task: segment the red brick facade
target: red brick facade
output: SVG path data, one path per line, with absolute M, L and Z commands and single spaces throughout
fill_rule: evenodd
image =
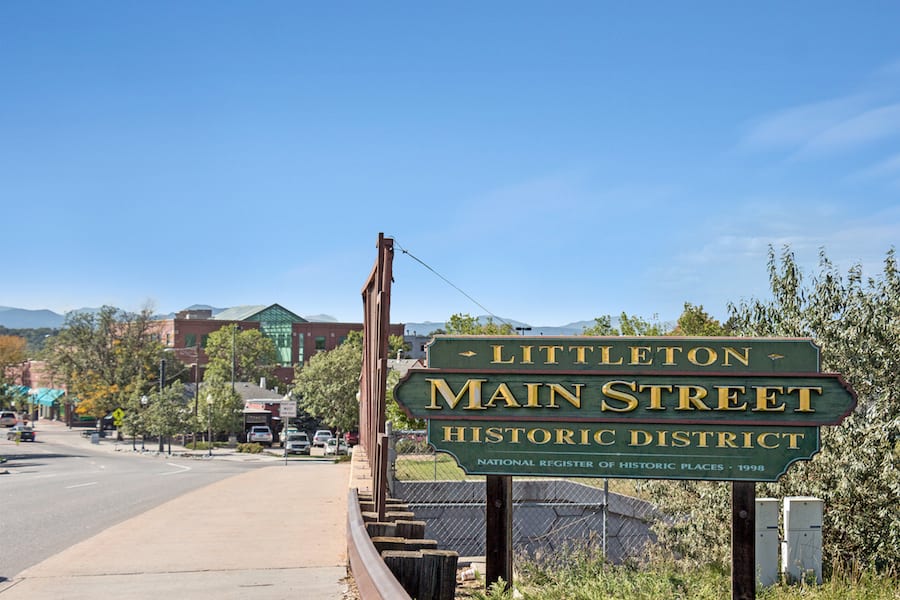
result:
M 198 311 L 182 311 L 173 319 L 157 321 L 154 326 L 155 333 L 166 347 L 171 348 L 176 357 L 186 365 L 199 364 L 201 380 L 204 366 L 209 360 L 203 350 L 207 336 L 213 332 L 237 322 L 242 330 L 260 329 L 260 323 L 253 321 L 233 321 L 212 319 L 210 311 L 200 310 Z M 320 351 L 333 349 L 343 342 L 351 331 L 362 331 L 364 326 L 360 323 L 312 322 L 294 322 L 291 327 L 291 364 L 277 367 L 274 373 L 279 380 L 289 384 L 294 378 L 294 365 L 307 364 L 312 356 Z M 394 324 L 389 327 L 390 335 L 404 336 L 404 324 Z M 188 345 L 192 340 L 194 345 Z

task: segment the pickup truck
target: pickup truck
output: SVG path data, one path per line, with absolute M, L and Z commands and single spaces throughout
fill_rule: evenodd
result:
M 247 442 L 249 443 L 254 442 L 262 444 L 266 446 L 271 446 L 273 442 L 273 435 L 271 429 L 267 426 L 252 426 L 247 435 Z

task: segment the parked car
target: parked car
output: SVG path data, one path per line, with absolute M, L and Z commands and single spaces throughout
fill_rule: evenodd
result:
M 348 452 L 348 446 L 344 441 L 333 437 L 326 441 L 325 450 L 325 455 L 346 455 Z
M 15 425 L 8 430 L 7 435 L 7 440 L 35 441 L 35 433 L 32 427 L 23 425 Z
M 296 432 L 289 433 L 285 442 L 285 449 L 288 454 L 298 453 L 299 454 L 310 454 L 310 444 L 308 436 L 305 432 Z
M 328 441 L 333 438 L 333 433 L 329 430 L 317 430 L 314 435 L 312 442 L 312 446 L 317 447 L 325 447 Z
M 16 425 L 18 419 L 15 413 L 11 411 L 0 411 L 0 426 L 7 427 L 12 427 Z
M 271 429 L 267 426 L 252 426 L 247 435 L 247 442 L 249 443 L 253 442 L 260 443 L 267 446 L 271 446 L 273 441 L 273 435 Z
M 297 427 L 293 425 L 290 425 L 283 429 L 282 429 L 279 435 L 279 439 L 282 443 L 286 441 L 286 437 L 292 434 L 298 433 L 299 431 Z
M 344 434 L 344 440 L 348 446 L 356 446 L 359 442 L 359 431 L 349 431 Z

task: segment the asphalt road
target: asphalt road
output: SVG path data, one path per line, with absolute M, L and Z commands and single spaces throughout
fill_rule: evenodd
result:
M 37 441 L 16 443 L 6 440 L 5 429 L 0 429 L 0 455 L 8 459 L 0 469 L 0 581 L 7 579 L 57 553 L 114 525 L 185 493 L 239 473 L 259 467 L 260 463 L 220 460 L 211 460 L 135 455 L 126 444 L 121 454 L 95 448 L 76 437 L 79 433 L 60 429 L 49 431 L 38 428 Z

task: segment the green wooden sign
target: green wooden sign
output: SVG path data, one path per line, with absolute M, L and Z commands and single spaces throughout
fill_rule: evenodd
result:
M 497 370 L 520 372 L 536 370 L 620 371 L 664 373 L 688 372 L 817 373 L 820 367 L 819 349 L 807 338 L 756 338 L 606 337 L 569 336 L 565 337 L 473 336 L 436 336 L 428 347 L 428 367 L 444 369 Z
M 395 397 L 410 416 L 424 419 L 621 422 L 812 426 L 837 424 L 854 408 L 854 395 L 839 376 L 815 374 L 805 375 L 650 375 L 630 373 L 563 373 L 540 371 L 523 373 L 457 371 L 438 369 L 409 370 L 402 386 L 396 390 Z
M 451 453 L 469 474 L 524 475 L 774 481 L 796 460 L 809 460 L 819 449 L 819 426 L 837 424 L 856 407 L 855 394 L 837 374 L 819 374 L 819 349 L 808 339 L 733 338 L 437 336 L 428 348 L 428 369 L 411 369 L 395 389 L 394 396 L 409 416 L 428 419 L 429 441 L 439 450 Z
M 467 474 L 549 476 L 776 481 L 794 461 L 810 459 L 819 450 L 819 429 L 815 427 L 735 427 L 716 425 L 691 428 L 668 425 L 641 425 L 558 422 L 544 424 L 509 421 L 435 421 L 428 424 L 429 441 L 437 450 L 452 454 Z

